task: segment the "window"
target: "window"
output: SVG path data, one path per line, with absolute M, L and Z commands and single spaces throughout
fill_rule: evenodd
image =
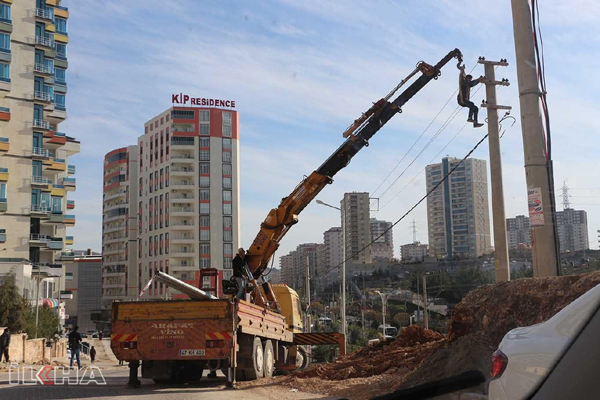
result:
M 208 163 L 200 163 L 199 166 L 199 173 L 202 174 L 210 174 L 210 164 Z
M 204 137 L 200 137 L 199 140 L 199 147 L 203 147 L 206 148 L 210 147 L 210 138 Z
M 139 196 L 142 196 L 143 190 L 143 178 L 139 178 Z M 141 210 L 141 206 L 140 204 L 140 208 Z
M 66 70 L 62 68 L 56 67 L 55 68 L 55 75 L 56 83 L 66 85 Z
M 56 93 L 54 96 L 55 100 L 55 108 L 59 109 L 64 111 L 66 109 L 65 100 L 66 102 L 66 97 L 64 94 L 60 94 Z
M 206 150 L 203 150 L 199 151 L 199 157 L 200 161 L 209 161 L 210 159 L 210 152 Z
M 232 191 L 228 190 L 223 190 L 223 201 L 232 201 Z
M 223 204 L 223 214 L 226 215 L 231 215 L 232 213 L 232 204 L 228 203 L 227 204 Z
M 149 178 L 149 183 L 150 193 L 154 192 L 153 191 L 153 173 L 150 173 Z
M 232 269 L 232 259 L 228 257 L 224 257 L 223 262 L 223 268 L 226 269 Z
M 223 240 L 227 242 L 231 242 L 232 240 L 232 231 L 230 230 L 224 230 L 223 233 Z
M 223 138 L 222 141 L 222 145 L 223 149 L 226 149 L 231 150 L 231 147 L 232 143 L 231 139 L 225 138 Z
M 227 112 L 223 112 L 222 115 L 223 121 L 223 125 L 231 125 L 231 113 Z
M 10 36 L 6 34 L 2 33 L 0 33 L 0 51 L 8 53 L 10 53 Z
M 222 136 L 225 137 L 230 138 L 231 136 L 231 126 L 223 125 L 222 128 Z
M 62 18 L 56 17 L 55 16 L 55 20 L 56 32 L 58 33 L 67 34 L 67 20 Z
M 169 254 L 169 233 L 166 233 L 165 236 L 165 254 Z
M 210 227 L 210 216 L 200 216 L 200 226 L 201 228 L 205 228 Z
M 164 171 L 164 169 L 160 169 L 160 189 L 164 188 L 163 187 Z
M 51 200 L 52 202 L 52 213 L 62 213 L 62 197 L 52 196 Z
M 209 268 L 211 267 L 210 262 L 210 258 L 206 257 L 200 259 L 200 268 L 202 269 Z
M 6 22 L 11 22 L 11 9 L 9 5 L 4 4 L 0 4 L 0 20 Z
M 61 59 L 66 59 L 67 55 L 67 48 L 66 44 L 58 43 L 56 43 L 56 49 L 57 53 L 56 58 Z
M 210 253 L 210 244 L 201 243 L 199 246 L 201 256 L 202 255 L 209 255 Z
M 10 82 L 10 66 L 8 63 L 0 62 L 0 81 L 3 81 Z
M 232 165 L 230 164 L 223 164 L 223 175 L 231 176 L 232 174 Z
M 230 216 L 224 216 L 223 219 L 223 227 L 226 228 L 232 228 L 232 217 Z
M 199 128 L 199 134 L 202 135 L 209 135 L 210 133 L 209 125 L 207 124 L 200 124 Z
M 208 122 L 210 119 L 210 112 L 208 111 L 200 111 L 200 121 L 204 122 Z
M 153 253 L 153 238 L 151 235 L 149 238 L 149 256 L 152 256 L 153 255 L 152 251 Z
M 210 200 L 210 190 L 205 189 L 201 189 L 200 192 L 200 200 Z
M 223 154 L 222 159 L 223 162 L 226 162 L 231 163 L 232 161 L 232 157 L 231 152 L 227 151 L 223 151 L 222 154 Z
M 162 255 L 163 253 L 163 234 L 160 234 L 159 250 L 159 254 Z
M 6 199 L 6 183 L 2 182 L 1 184 L 0 182 L 0 199 Z
M 165 175 L 166 173 L 165 182 L 165 186 L 168 187 L 169 187 L 169 168 L 168 165 L 165 169 Z M 168 146 L 167 148 L 167 156 L 168 154 Z
M 231 243 L 224 243 L 223 246 L 224 256 L 232 256 L 233 254 L 233 244 Z
M 200 214 L 210 214 L 210 203 L 200 203 Z
M 232 181 L 231 177 L 223 177 L 223 188 L 226 189 L 231 189 L 232 187 Z
M 206 188 L 210 187 L 210 177 L 208 176 L 200 176 L 199 179 L 199 184 L 201 188 Z
M 210 239 L 210 230 L 200 230 L 200 240 L 203 241 L 209 241 Z

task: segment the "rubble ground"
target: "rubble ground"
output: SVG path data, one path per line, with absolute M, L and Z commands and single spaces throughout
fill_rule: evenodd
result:
M 361 400 L 388 393 L 403 387 L 409 387 L 455 375 L 468 370 L 478 369 L 487 375 L 490 369 L 492 354 L 505 334 L 515 327 L 532 325 L 547 320 L 575 299 L 600 283 L 600 271 L 585 274 L 560 277 L 528 278 L 479 287 L 468 294 L 455 309 L 450 323 L 448 337 L 416 325 L 403 328 L 395 341 L 368 346 L 361 350 L 338 359 L 333 363 L 312 365 L 305 370 L 289 376 L 264 379 L 253 382 L 239 383 L 244 387 L 250 386 L 279 385 L 308 392 Z M 486 393 L 485 384 L 475 388 L 470 392 Z

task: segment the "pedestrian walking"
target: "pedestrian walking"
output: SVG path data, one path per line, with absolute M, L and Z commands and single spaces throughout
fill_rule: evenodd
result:
M 69 347 L 71 351 L 70 367 L 73 368 L 73 360 L 75 357 L 77 362 L 79 370 L 81 368 L 80 353 L 81 347 L 81 343 L 82 339 L 80 334 L 78 331 L 79 327 L 75 326 L 73 330 L 69 335 Z
M 10 331 L 7 327 L 3 333 L 0 337 L 0 363 L 3 359 L 7 362 L 5 363 L 10 363 L 9 354 L 9 349 L 11 338 Z

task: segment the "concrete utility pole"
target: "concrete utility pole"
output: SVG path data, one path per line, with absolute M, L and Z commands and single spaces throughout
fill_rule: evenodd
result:
M 311 331 L 311 318 L 310 314 L 311 310 L 310 308 L 311 304 L 310 280 L 310 274 L 309 255 L 307 255 L 306 258 L 306 289 L 307 311 L 307 327 L 309 334 Z
M 540 91 L 537 78 L 536 60 L 532 32 L 531 12 L 528 0 L 511 0 L 516 56 L 521 119 L 529 209 L 530 223 L 532 238 L 533 268 L 534 276 L 558 276 L 558 258 L 555 220 L 551 197 L 553 195 L 546 156 L 542 117 L 540 111 Z
M 422 277 L 423 281 L 423 292 L 424 312 L 424 324 L 426 329 L 428 329 L 428 307 L 427 292 L 426 281 L 426 277 L 425 273 Z
M 510 110 L 511 106 L 505 106 L 497 105 L 496 96 L 496 85 L 509 86 L 508 80 L 496 81 L 495 74 L 495 66 L 508 66 L 507 60 L 493 61 L 487 61 L 484 57 L 480 57 L 478 63 L 483 64 L 485 69 L 486 101 L 482 106 L 487 108 L 488 136 L 490 159 L 490 171 L 492 195 L 493 226 L 495 257 L 495 282 L 510 281 L 510 269 L 506 227 L 506 222 L 503 187 L 502 166 L 499 129 L 498 110 Z

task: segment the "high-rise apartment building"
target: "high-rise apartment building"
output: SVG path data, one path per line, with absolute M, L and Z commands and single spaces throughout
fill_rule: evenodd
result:
M 365 192 L 353 192 L 351 193 L 345 193 L 344 197 L 341 201 L 342 227 L 345 233 L 346 258 L 352 257 L 353 262 L 371 263 L 372 259 L 371 248 L 369 244 L 371 240 L 369 199 L 369 194 Z M 363 248 L 365 249 L 359 253 Z
M 19 1 L 0 1 L 0 245 L 3 249 L 0 260 L 0 273 L 11 273 L 15 275 L 23 295 L 31 300 L 34 295 L 33 275 L 42 276 L 41 269 L 51 269 L 61 275 L 60 253 L 65 247 L 73 244 L 73 238 L 67 235 L 67 228 L 75 225 L 75 217 L 71 211 L 76 205 L 72 200 L 67 200 L 67 193 L 76 189 L 75 166 L 68 164 L 70 156 L 79 152 L 79 142 L 61 131 L 60 125 L 66 118 L 67 66 L 67 49 L 68 43 L 67 24 L 69 13 L 59 0 L 23 0 Z M 52 288 L 59 286 L 49 280 L 46 286 Z M 59 295 L 49 290 L 46 295 Z M 47 276 L 57 275 L 49 272 Z
M 137 188 L 138 176 L 138 147 L 134 145 L 110 151 L 104 158 L 103 213 L 103 240 L 102 295 L 103 303 L 101 307 L 110 308 L 113 301 L 137 297 L 143 285 L 138 272 L 138 192 Z
M 292 282 L 296 281 L 295 280 L 294 273 L 294 260 L 293 251 L 288 254 L 280 257 L 280 282 L 291 286 Z
M 427 201 L 428 230 L 429 236 L 430 255 L 440 258 L 475 258 L 489 252 L 491 245 L 488 201 L 486 161 L 477 159 L 469 158 L 456 168 L 449 178 L 428 196 Z M 430 191 L 461 161 L 457 158 L 445 157 L 441 163 L 426 166 L 426 191 Z
M 335 268 L 338 273 L 340 269 L 339 267 L 343 261 L 343 232 L 341 227 L 333 227 L 323 233 L 324 239 L 324 261 L 327 272 Z M 333 284 L 335 278 L 339 281 L 338 274 L 327 273 L 325 277 L 325 286 Z
M 196 270 L 210 267 L 224 270 L 224 279 L 231 277 L 232 260 L 240 241 L 240 215 L 238 117 L 237 111 L 225 109 L 175 106 L 161 113 L 146 123 L 144 134 L 138 140 L 138 156 L 139 170 L 136 188 L 138 196 L 138 265 L 141 282 L 146 282 L 158 271 L 163 271 L 183 280 L 193 279 Z M 159 297 L 167 294 L 167 288 L 156 281 L 149 289 L 148 297 Z
M 508 240 L 510 249 L 516 249 L 523 245 L 528 247 L 531 246 L 531 235 L 530 228 L 529 217 L 524 215 L 519 215 L 514 218 L 507 218 L 506 223 Z
M 589 243 L 587 219 L 587 212 L 583 210 L 578 210 L 567 208 L 562 211 L 557 211 L 557 223 L 561 254 L 568 251 L 571 252 L 589 249 Z
M 373 242 L 371 246 L 371 256 L 373 260 L 382 261 L 389 261 L 394 258 L 393 235 L 392 222 L 385 221 L 374 218 L 370 218 L 371 241 Z

